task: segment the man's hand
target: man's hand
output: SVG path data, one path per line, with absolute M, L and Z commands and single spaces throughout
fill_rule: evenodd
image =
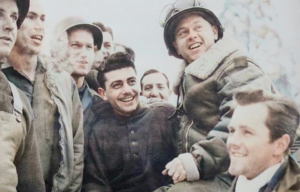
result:
M 166 169 L 161 173 L 164 175 L 168 175 L 172 177 L 174 183 L 177 183 L 186 180 L 187 176 L 186 171 L 182 162 L 179 158 L 175 158 L 165 166 Z

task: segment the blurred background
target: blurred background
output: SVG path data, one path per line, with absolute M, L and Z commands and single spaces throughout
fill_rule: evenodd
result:
M 225 35 L 234 37 L 238 40 L 246 47 L 253 59 L 257 61 L 273 81 L 279 91 L 295 99 L 300 103 L 300 78 L 298 74 L 300 70 L 300 0 L 207 0 L 209 7 L 219 18 L 225 29 Z M 46 36 L 45 53 L 49 55 L 49 47 L 51 39 L 51 34 L 56 23 L 65 16 L 75 15 L 85 17 L 92 21 L 99 21 L 112 28 L 114 35 L 114 42 L 123 44 L 132 48 L 136 54 L 136 65 L 139 78 L 147 70 L 152 68 L 157 69 L 165 73 L 170 78 L 171 84 L 176 77 L 178 65 L 183 61 L 169 56 L 163 40 L 163 29 L 159 24 L 160 14 L 164 6 L 175 1 L 173 0 L 50 0 L 44 0 L 46 14 Z M 172 103 L 175 103 L 177 97 L 173 96 Z

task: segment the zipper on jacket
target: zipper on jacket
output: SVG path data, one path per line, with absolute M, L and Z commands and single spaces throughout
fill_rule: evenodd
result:
M 189 143 L 188 138 L 188 134 L 190 129 L 193 124 L 193 119 L 191 123 L 186 130 L 185 141 L 186 141 L 185 144 L 186 152 L 189 152 L 188 145 Z

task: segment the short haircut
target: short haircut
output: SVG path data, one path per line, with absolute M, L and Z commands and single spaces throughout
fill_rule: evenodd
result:
M 99 22 L 93 22 L 93 24 L 99 27 L 102 31 L 103 32 L 108 32 L 112 37 L 113 40 L 113 32 L 111 28 L 104 25 L 103 23 Z
M 120 46 L 124 48 L 125 52 L 126 53 L 130 55 L 131 55 L 133 61 L 135 61 L 135 52 L 134 52 L 132 48 L 131 50 L 131 48 L 119 43 L 115 43 L 115 46 Z
M 97 77 L 98 82 L 101 88 L 106 89 L 105 86 L 105 81 L 108 79 L 105 79 L 105 74 L 111 71 L 112 71 L 124 68 L 132 67 L 136 73 L 136 69 L 133 61 L 132 60 L 130 55 L 125 53 L 119 52 L 111 55 L 104 63 L 99 70 Z
M 163 73 L 155 69 L 149 69 L 151 70 L 147 70 L 143 75 L 141 78 L 140 82 L 141 88 L 142 90 L 143 88 L 142 82 L 145 76 L 152 74 L 159 73 L 163 75 L 166 79 L 168 88 L 170 88 L 169 85 L 170 87 L 169 82 L 169 80 L 167 76 Z
M 268 94 L 262 90 L 255 90 L 249 91 L 238 92 L 234 95 L 234 99 L 238 105 L 244 106 L 252 104 L 256 104 L 260 103 L 266 106 L 269 112 L 265 123 L 268 128 L 269 128 L 270 132 L 270 141 L 273 142 L 282 136 L 282 135 L 287 134 L 290 136 L 291 140 L 289 144 L 289 149 L 293 145 L 296 135 L 297 128 L 299 127 L 300 116 L 298 107 L 295 102 L 287 97 L 279 95 Z
M 170 25 L 169 31 L 173 34 L 170 34 L 169 39 L 170 37 L 170 42 L 174 42 L 175 41 L 176 29 L 181 21 L 191 16 L 192 15 L 197 15 L 201 17 L 207 21 L 207 22 L 211 24 L 211 26 L 216 26 L 217 28 L 217 21 L 203 12 L 195 10 L 195 11 L 188 12 L 179 16 L 175 19 L 174 20 Z

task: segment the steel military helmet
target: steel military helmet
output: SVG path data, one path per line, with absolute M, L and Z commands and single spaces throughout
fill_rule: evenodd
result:
M 175 39 L 175 28 L 181 20 L 178 20 L 179 17 L 185 15 L 186 13 L 190 13 L 195 12 L 195 13 L 203 16 L 211 25 L 215 25 L 218 29 L 218 39 L 222 39 L 224 30 L 219 20 L 213 12 L 203 7 L 207 7 L 203 1 L 204 0 L 177 0 L 175 3 L 165 6 L 161 14 L 161 19 L 160 23 L 163 28 L 164 26 L 164 40 L 169 52 L 169 55 L 171 55 L 177 58 L 182 59 L 184 58 L 182 56 L 178 54 L 176 49 L 173 45 L 173 43 Z
M 103 37 L 103 35 L 101 29 L 97 26 L 95 25 L 91 22 L 84 18 L 76 16 L 69 16 L 71 17 L 67 17 L 59 22 L 56 26 L 53 35 L 53 40 L 58 40 L 61 35 L 69 29 L 73 28 L 74 27 L 82 27 L 89 30 L 92 34 L 94 39 L 94 45 L 97 45 L 98 50 L 100 50 L 102 45 Z
M 16 0 L 17 8 L 18 6 L 19 16 L 17 22 L 17 24 L 18 30 L 25 19 L 27 15 L 29 8 L 30 4 L 30 0 Z

